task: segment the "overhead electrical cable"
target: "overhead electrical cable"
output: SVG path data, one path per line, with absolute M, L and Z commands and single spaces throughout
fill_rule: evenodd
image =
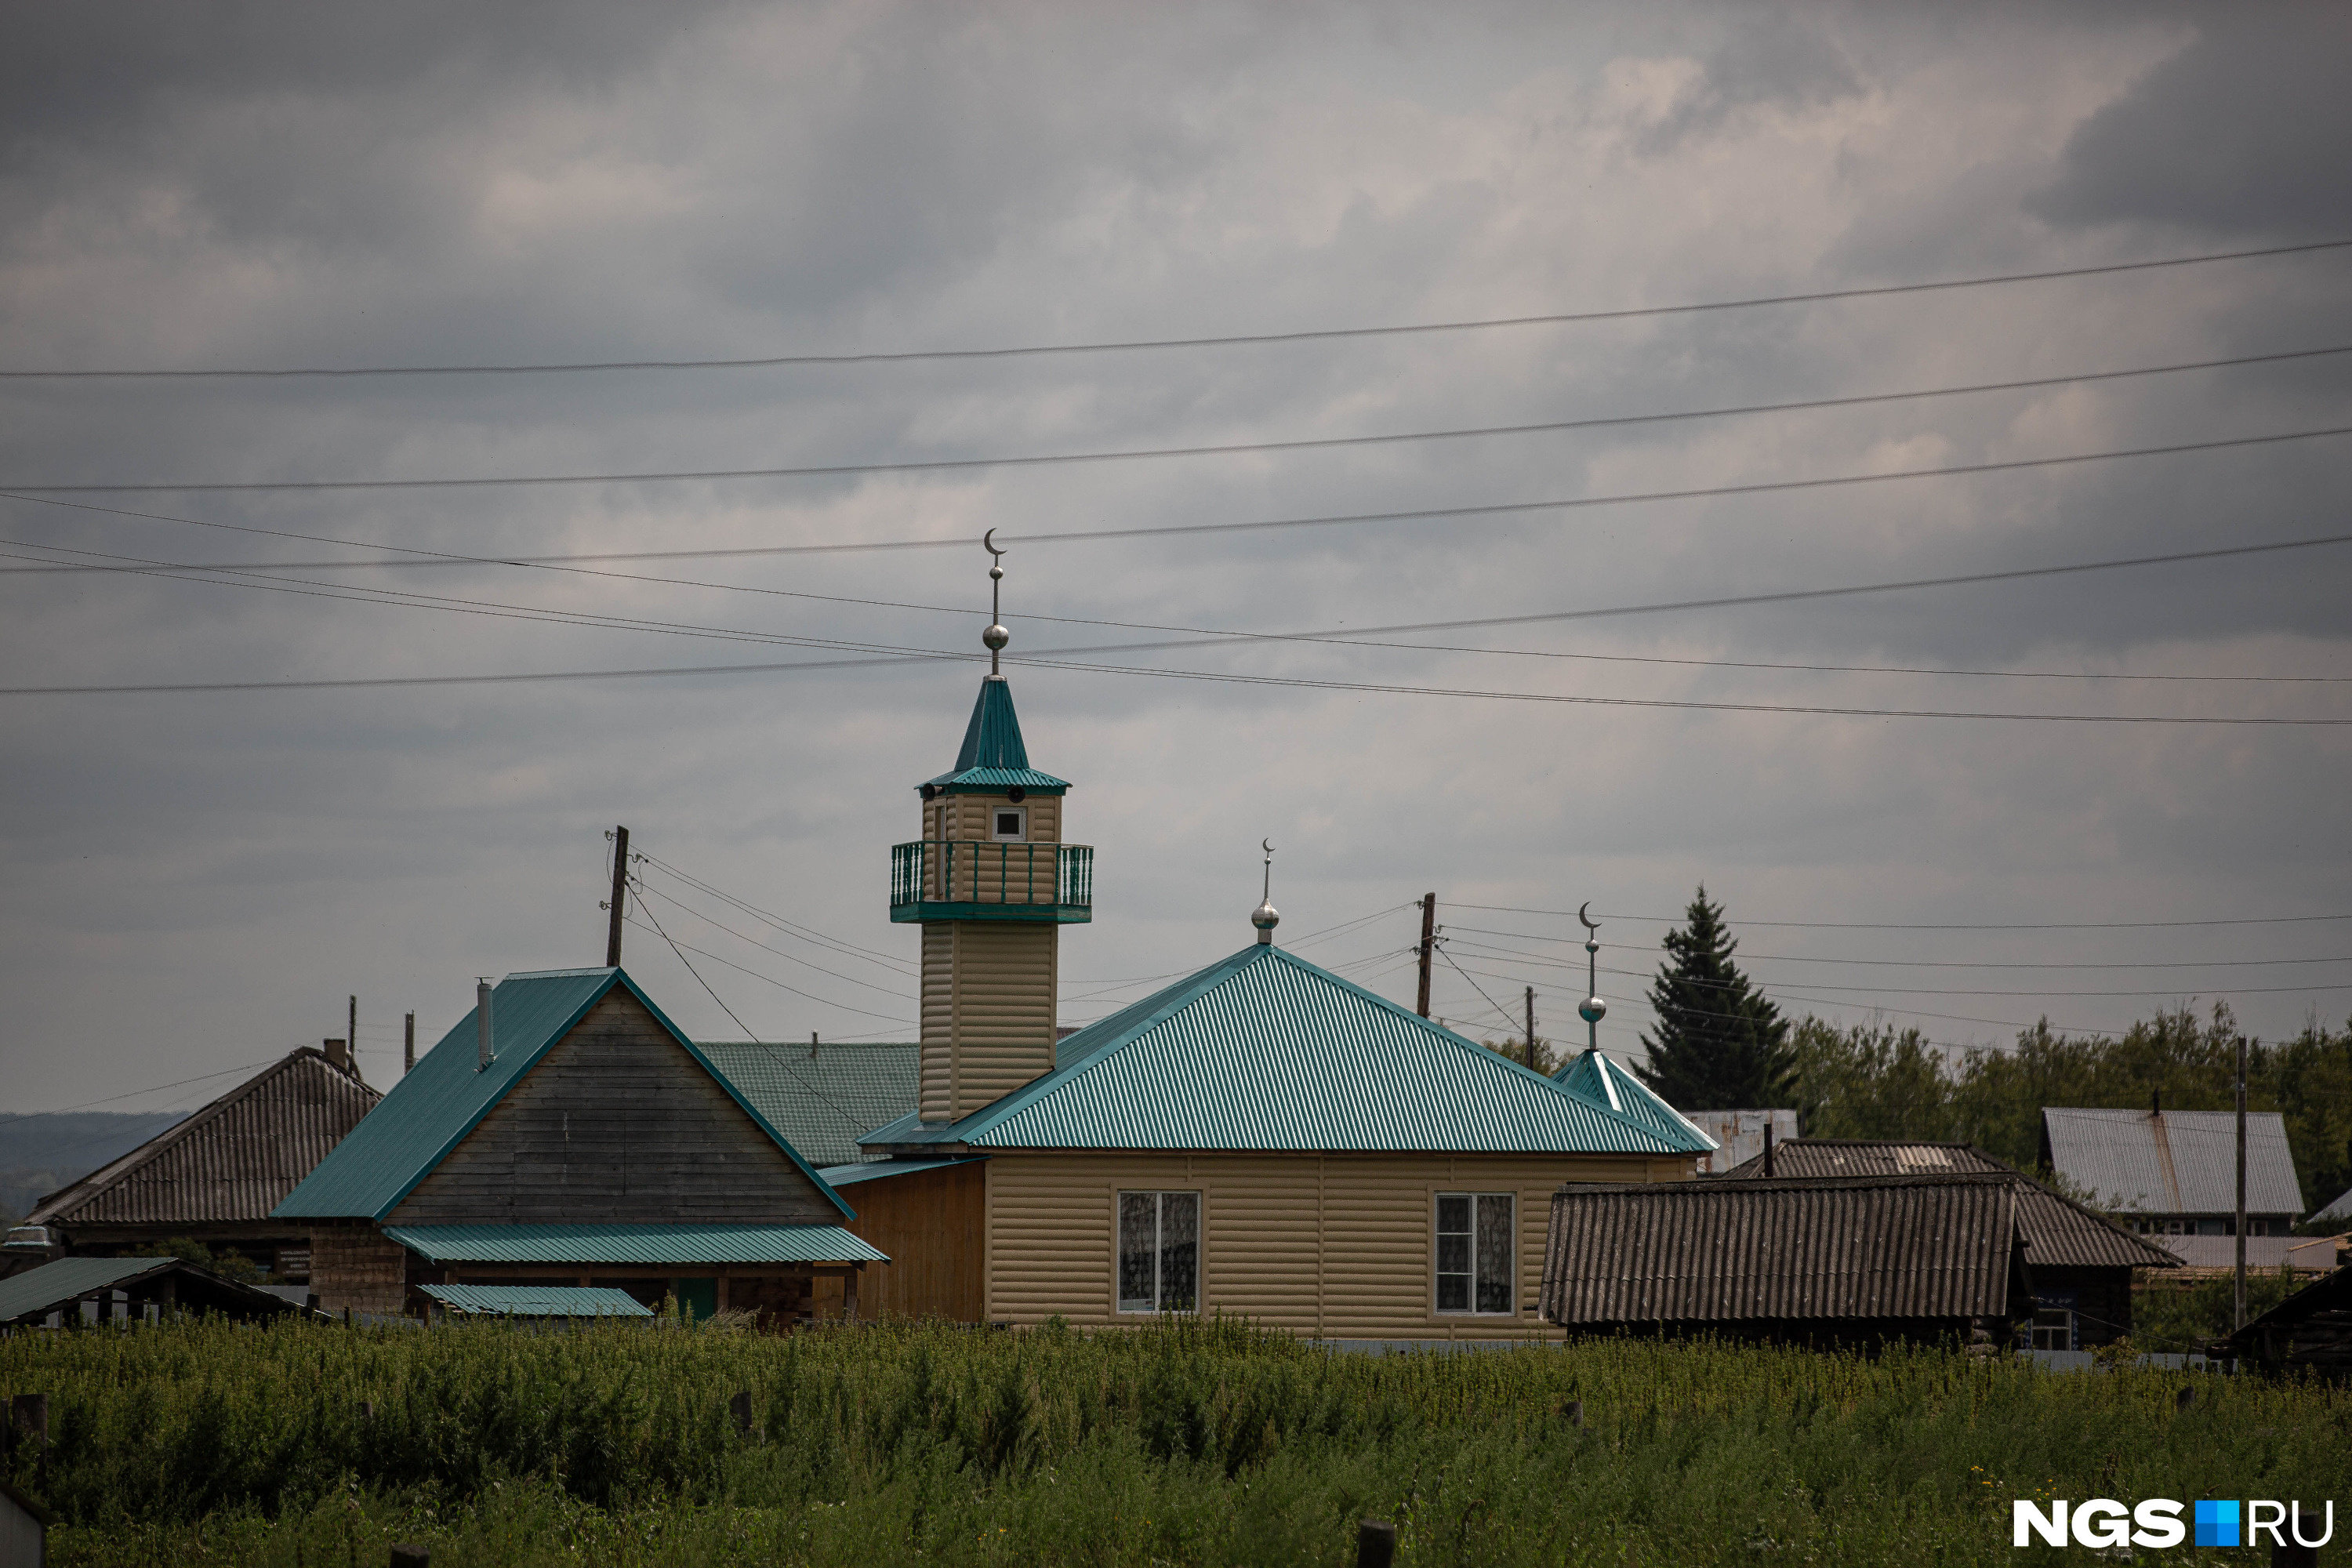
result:
M 667 943 L 685 952 L 690 952 L 813 1002 L 842 1010 L 880 1019 L 894 1025 L 903 1026 L 914 1021 L 829 1000 L 801 990 L 788 984 L 689 943 L 677 942 L 659 931 L 657 922 L 650 927 L 630 916 L 626 918 L 629 923 L 644 929 L 652 929 Z M 653 920 L 652 910 L 646 910 L 647 921 Z
M 1823 590 L 1804 590 L 1592 611 L 1542 612 L 1523 616 L 1465 618 L 1310 632 L 1268 632 L 1034 614 L 1023 619 L 1057 624 L 1181 633 L 1198 641 L 1114 645 L 1084 652 L 1214 645 L 1240 641 L 1292 642 L 1526 658 L 1695 667 L 2017 679 L 2315 684 L 2352 684 L 2349 677 L 1941 669 L 1926 667 L 1847 666 L 1696 659 L 1377 640 L 1384 634 L 1474 629 L 1596 616 L 1781 602 L 1796 598 L 1907 589 L 2223 558 L 2352 542 L 2350 533 L 2189 552 Z M 347 595 L 364 602 L 471 605 L 581 625 L 616 624 L 698 630 L 727 637 L 849 647 L 873 646 L 672 622 L 654 622 L 485 601 L 368 588 L 279 576 L 292 563 L 189 563 L 2 539 L 0 544 L 100 557 L 112 563 L 96 569 L 132 575 L 211 580 L 214 575 L 302 584 L 324 596 Z M 568 567 L 556 569 L 625 581 L 700 587 L 823 603 L 973 616 L 978 609 Z M 537 566 L 555 558 L 472 557 L 430 552 L 439 564 Z M 241 526 L 140 513 L 117 514 L 233 530 Z M 9 557 L 46 562 L 43 566 L 0 569 L 37 573 L 49 567 L 43 557 Z M 80 563 L 64 562 L 54 568 L 67 571 Z
M 1742 952 L 1742 961 L 1781 963 L 1808 963 L 1875 966 L 1990 969 L 2173 969 L 2188 967 L 2250 967 L 2352 963 L 2352 954 L 2311 958 L 2238 959 L 2194 959 L 2172 961 L 2092 962 L 2049 963 L 2045 962 L 1914 960 L 1780 955 Z M 1448 931 L 1517 938 L 1561 946 L 1581 946 L 1575 937 L 1544 937 L 1532 933 L 1501 931 L 1449 923 Z M 1580 968 L 1582 961 L 1564 959 L 1538 959 Z M 1494 948 L 1498 952 L 1517 950 Z M 1471 942 L 1472 947 L 1488 946 Z
M 674 907 L 715 928 L 764 952 L 826 975 L 900 999 L 916 1000 L 915 996 L 831 970 L 762 942 L 719 921 L 660 890 L 642 886 L 638 890 L 670 902 Z
M 863 960 L 911 977 L 916 972 L 895 955 L 855 944 L 791 921 L 741 899 L 646 851 L 633 851 L 644 861 L 661 869 L 686 885 L 752 916 L 782 934 L 793 936 L 841 955 Z
M 2332 239 L 2216 253 L 1907 283 L 1764 295 L 1711 301 L 1390 325 L 1074 343 L 714 358 L 680 358 L 537 363 L 367 366 L 17 369 L 0 371 L 0 379 L 27 380 L 240 378 L 245 379 L 444 375 L 509 375 L 602 372 L 723 370 L 1010 358 L 1337 341 L 1630 320 L 1973 289 L 2085 277 L 2132 273 L 2339 249 L 2352 245 L 2352 239 Z
M 1295 451 L 1548 433 L 1669 418 L 1719 416 L 1704 413 L 1601 418 L 1349 437 L 1066 453 L 718 468 L 333 479 L 77 482 L 0 481 L 0 492 L 31 496 L 93 494 L 351 492 L 529 488 L 769 479 L 1073 465 L 1100 462 Z M 2349 426 L 2168 445 L 2109 452 L 1704 489 L 1674 490 L 1633 497 L 1582 498 L 1570 505 L 1607 504 L 1632 500 L 1674 499 L 2041 468 L 2120 458 L 2180 453 L 2305 439 L 2352 433 Z M 1179 529 L 1076 531 L 1037 536 L 1004 535 L 1009 543 L 1155 531 L 1213 531 L 1231 524 Z M 1818 403 L 1724 412 L 1766 412 Z
M 211 682 L 0 688 L 0 696 L 118 694 L 229 690 L 351 689 L 782 672 L 943 660 L 968 661 L 982 657 L 963 651 L 897 647 L 876 644 L 554 612 L 404 594 L 424 607 L 468 606 L 471 613 L 794 646 L 881 650 L 883 658 L 760 664 L 446 676 L 344 678 L 254 682 Z M 1074 656 L 1087 653 L 1154 651 L 1176 647 L 1232 646 L 1233 641 L 1348 640 L 1321 635 L 1226 633 L 1200 641 L 1111 645 L 1100 648 L 1047 649 L 1009 660 L 1035 667 L 1203 680 L 1597 705 L 1827 714 L 1839 716 L 2014 719 L 2141 723 L 2162 722 L 2275 725 L 2336 724 L 2352 721 L 2243 715 L 2203 717 L 2037 714 L 1984 711 L 1750 704 L 1475 690 L 1156 668 L 1084 662 Z M 2179 563 L 2348 542 L 2352 534 L 2090 563 L 1836 587 L 1486 618 L 1475 625 L 1517 625 L 1788 602 Z M 332 597 L 348 596 L 338 590 L 289 589 Z M 232 579 L 195 575 L 176 580 L 225 583 Z M 1423 624 L 1382 630 L 1416 630 L 1433 624 Z M 1393 645 L 1433 651 L 1428 645 Z
M 2220 926 L 2287 924 L 2352 921 L 2352 912 L 2273 917 L 2224 917 L 2213 919 L 2091 922 L 2027 922 L 1912 923 L 1887 921 L 1846 922 L 1754 919 L 1741 918 L 1736 925 L 1801 929 L 1877 931 L 1897 930 L 2011 931 L 2016 931 L 2170 929 Z M 1540 915 L 1574 919 L 1578 911 L 1476 904 L 1449 900 L 1445 907 Z M 1677 925 L 1686 922 L 1688 915 L 1661 916 L 1603 912 L 1601 920 Z

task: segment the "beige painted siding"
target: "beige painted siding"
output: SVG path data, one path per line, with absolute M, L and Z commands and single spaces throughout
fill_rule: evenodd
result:
M 1690 1160 L 1619 1156 L 1242 1154 L 1014 1152 L 995 1154 L 987 1170 L 990 1320 L 1032 1325 L 1057 1312 L 1076 1324 L 1120 1322 L 1114 1296 L 1115 1195 L 1121 1190 L 1197 1190 L 1202 1200 L 1202 1308 L 1322 1337 L 1350 1339 L 1512 1338 L 1550 1333 L 1535 1318 L 1551 1193 L 1565 1181 L 1679 1179 L 1691 1175 Z M 1434 1198 L 1439 1192 L 1509 1193 L 1517 1196 L 1516 1310 L 1508 1317 L 1437 1313 L 1433 1307 Z
M 1059 928 L 1045 923 L 960 921 L 927 925 L 924 934 L 919 1102 L 925 1121 L 954 1120 L 992 1102 L 1053 1068 Z

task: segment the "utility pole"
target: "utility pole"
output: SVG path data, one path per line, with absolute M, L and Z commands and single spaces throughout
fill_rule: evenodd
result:
M 624 825 L 614 830 L 614 848 L 605 967 L 617 968 L 621 963 L 622 939 L 627 871 L 629 831 Z
M 1527 1043 L 1525 1065 L 1531 1070 L 1539 1070 L 1538 1061 L 1533 988 L 1530 984 L 1525 988 L 1526 1035 Z
M 1425 1019 L 1430 1016 L 1432 969 L 1435 935 L 1434 917 L 1435 895 L 1432 890 L 1422 900 L 1422 932 L 1418 951 L 1418 977 L 1417 1013 Z
M 2235 1100 L 2235 1190 L 2234 1329 L 2244 1328 L 2247 1308 L 2246 1262 L 2246 1157 L 2247 1142 L 2246 1092 L 2247 1039 L 2242 1034 L 2237 1038 Z
M 414 1069 L 415 1056 L 415 1016 L 413 1011 L 405 1014 L 404 1049 L 404 1075 Z
M 355 1076 L 358 1071 L 356 1058 L 357 1047 L 356 1022 L 356 995 L 350 995 L 347 1017 L 347 1047 L 351 1054 L 351 1062 Z

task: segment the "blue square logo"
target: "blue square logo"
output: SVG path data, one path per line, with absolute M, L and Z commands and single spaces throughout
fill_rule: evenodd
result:
M 2200 1547 L 2237 1547 L 2241 1545 L 2240 1503 L 2236 1500 L 2200 1500 L 2194 1503 L 2194 1544 Z

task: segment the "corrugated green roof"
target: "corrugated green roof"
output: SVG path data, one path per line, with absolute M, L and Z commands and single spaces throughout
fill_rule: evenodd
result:
M 625 988 L 728 1092 L 847 1218 L 856 1215 L 755 1104 L 686 1037 L 621 969 L 602 967 L 509 974 L 492 991 L 493 1062 L 480 1068 L 474 1009 L 465 1016 L 274 1210 L 272 1218 L 384 1217 L 477 1126 L 485 1115 L 616 984 Z
M 933 1159 L 870 1160 L 823 1168 L 820 1173 L 835 1188 L 878 1179 L 892 1178 L 962 1164 L 982 1163 L 987 1157 L 982 1154 Z
M 1686 1133 L 1698 1137 L 1705 1151 L 1720 1147 L 1717 1140 L 1685 1118 L 1640 1081 L 1633 1073 L 1591 1047 L 1576 1056 L 1552 1078 L 1567 1091 L 1593 1104 L 1630 1117 L 1662 1134 Z
M 384 1226 L 384 1236 L 435 1263 L 693 1265 L 888 1261 L 887 1256 L 841 1226 L 665 1224 L 451 1225 Z
M 653 1318 L 655 1312 L 619 1289 L 605 1287 L 520 1286 L 478 1286 L 459 1284 L 428 1284 L 419 1287 L 424 1293 L 453 1311 L 472 1315 L 485 1315 L 562 1318 Z
M 175 1261 L 167 1258 L 100 1258 L 68 1257 L 0 1281 L 0 1322 L 5 1322 L 30 1312 L 50 1310 L 91 1290 L 107 1289 Z
M 920 1047 L 914 1042 L 821 1044 L 814 1058 L 806 1043 L 703 1042 L 699 1047 L 713 1066 L 823 1175 L 825 1167 L 858 1161 L 857 1136 L 906 1113 L 917 1104 Z
M 984 677 L 954 769 L 928 782 L 941 789 L 999 791 L 1017 785 L 1034 793 L 1053 794 L 1067 791 L 1067 782 L 1031 768 L 1008 684 L 1000 675 Z
M 1657 1125 L 1593 1102 L 1514 1062 L 1276 947 L 1255 944 L 1061 1042 L 1057 1070 L 954 1124 L 920 1124 L 911 1115 L 861 1140 L 868 1147 L 955 1143 L 979 1148 L 1066 1148 L 1419 1152 L 1697 1153 L 1713 1146 L 1696 1128 Z

